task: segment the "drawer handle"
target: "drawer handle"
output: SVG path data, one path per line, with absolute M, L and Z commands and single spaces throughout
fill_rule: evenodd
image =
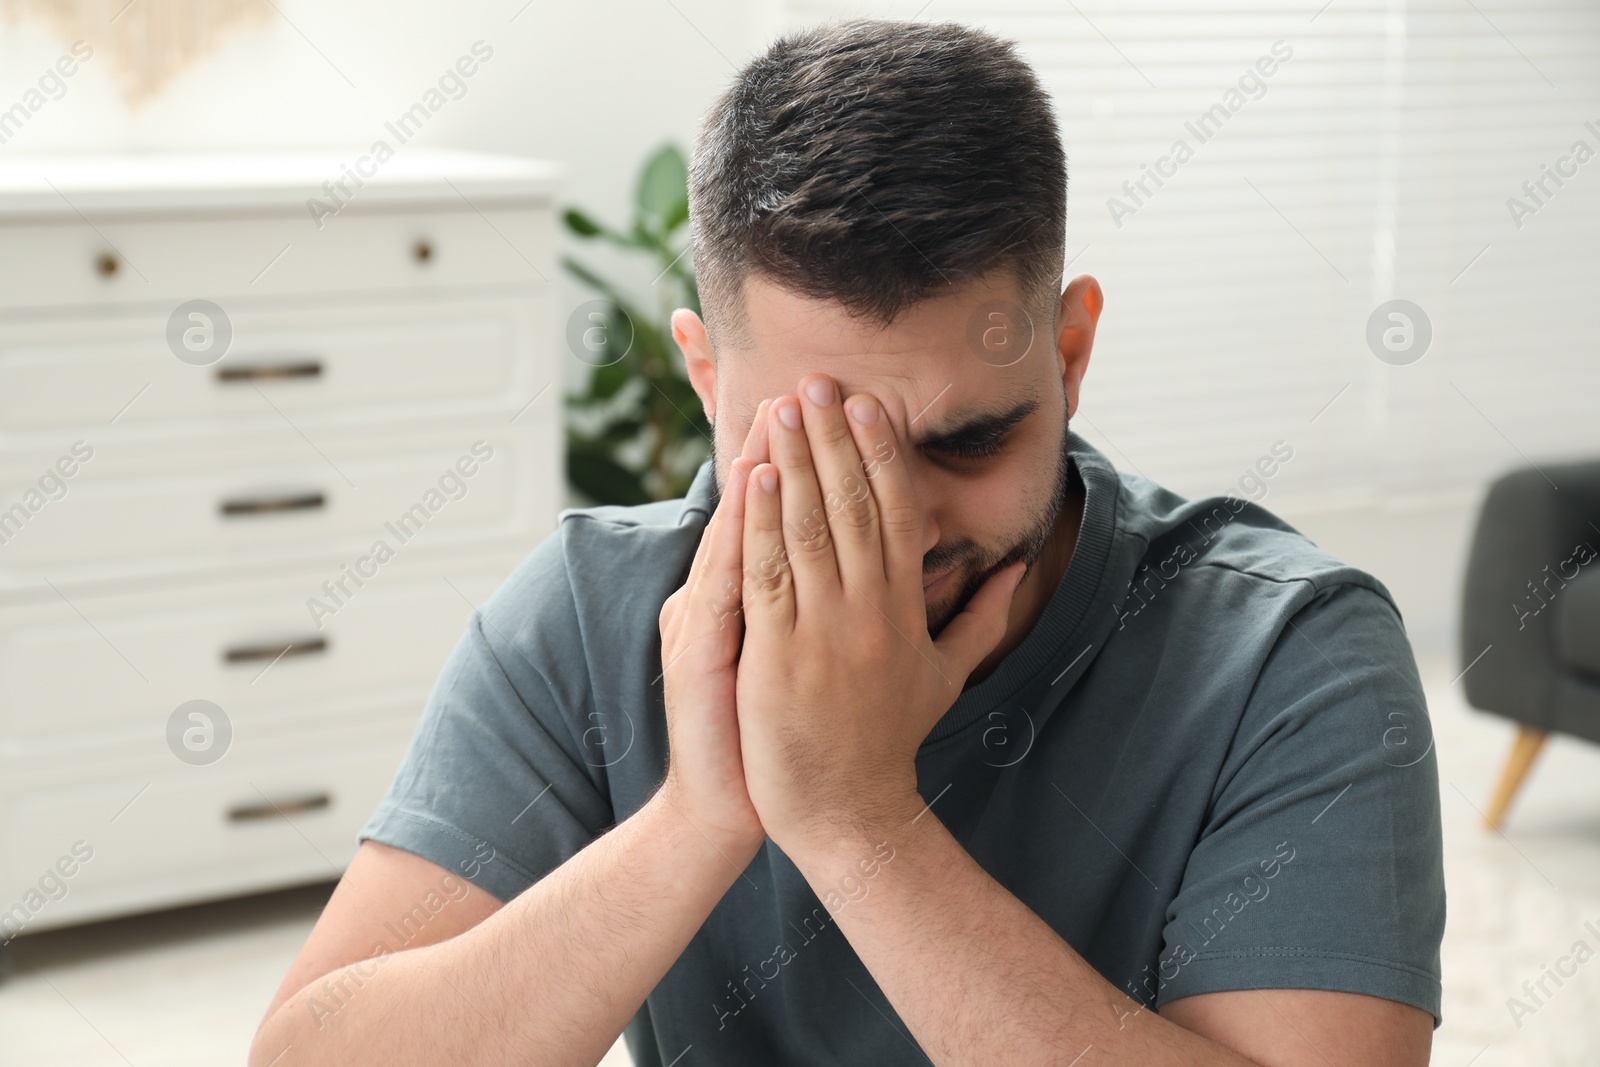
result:
M 325 495 L 318 491 L 274 496 L 236 498 L 222 501 L 219 507 L 223 516 L 254 515 L 287 511 L 315 510 L 324 507 L 326 503 Z
M 226 649 L 224 653 L 224 661 L 231 663 L 256 661 L 284 656 L 302 655 L 325 652 L 329 642 L 324 638 L 319 636 L 295 640 L 236 646 Z
M 218 367 L 215 372 L 217 379 L 222 382 L 258 381 L 264 380 L 321 377 L 323 370 L 322 360 L 314 359 L 269 363 L 239 364 Z
M 275 802 L 236 805 L 228 810 L 227 819 L 231 822 L 246 822 L 280 818 L 324 809 L 331 806 L 332 800 L 330 793 L 323 792 Z

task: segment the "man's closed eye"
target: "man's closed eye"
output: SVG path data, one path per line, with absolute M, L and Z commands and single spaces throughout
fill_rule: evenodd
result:
M 953 442 L 928 449 L 940 456 L 946 457 L 960 461 L 973 462 L 991 458 L 1003 451 L 1007 442 L 1007 435 L 1003 434 L 985 438 L 957 443 Z

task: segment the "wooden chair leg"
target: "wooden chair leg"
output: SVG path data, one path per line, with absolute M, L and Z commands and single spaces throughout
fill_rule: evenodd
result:
M 1548 732 L 1522 725 L 1514 741 L 1512 748 L 1486 815 L 1486 825 L 1491 829 L 1499 829 L 1511 804 L 1548 736 Z

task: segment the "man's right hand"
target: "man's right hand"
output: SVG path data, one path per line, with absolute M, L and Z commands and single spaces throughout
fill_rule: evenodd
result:
M 734 459 L 717 508 L 704 531 L 685 584 L 665 600 L 660 616 L 664 689 L 670 764 L 659 794 L 722 850 L 731 850 L 747 861 L 761 845 L 765 834 L 746 790 L 735 703 L 736 666 L 743 637 L 743 516 L 746 479 L 753 466 L 768 459 L 766 423 L 769 401 L 763 401 L 755 414 L 740 457 Z

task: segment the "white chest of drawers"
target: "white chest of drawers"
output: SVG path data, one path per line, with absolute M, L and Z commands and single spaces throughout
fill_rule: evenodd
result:
M 122 913 L 337 876 L 355 850 L 354 836 L 392 777 L 425 698 L 470 612 L 552 527 L 562 502 L 561 373 L 549 283 L 554 273 L 556 164 L 406 149 L 357 186 L 340 156 L 71 158 L 0 161 L 0 938 Z

